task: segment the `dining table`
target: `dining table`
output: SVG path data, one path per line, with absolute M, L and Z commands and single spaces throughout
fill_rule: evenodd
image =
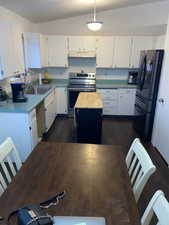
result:
M 106 220 L 106 225 L 140 225 L 140 220 L 137 205 L 133 194 L 129 176 L 127 170 L 124 153 L 124 146 L 68 143 L 41 142 L 32 152 L 28 158 L 0 198 L 0 216 L 7 218 L 8 214 L 14 210 L 32 204 L 37 204 L 54 196 L 62 191 L 66 191 L 65 197 L 59 201 L 58 205 L 53 206 L 45 211 L 52 216 L 76 216 L 99 217 L 104 217 Z M 5 220 L 0 222 L 0 224 L 6 224 Z

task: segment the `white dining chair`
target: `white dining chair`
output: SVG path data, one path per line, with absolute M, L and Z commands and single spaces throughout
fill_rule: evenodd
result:
M 4 190 L 1 184 L 0 185 L 0 197 L 4 191 Z
M 0 145 L 0 164 L 1 168 L 0 173 L 0 195 L 2 194 L 5 189 L 6 189 L 8 184 L 12 181 L 12 177 L 16 175 L 17 171 L 21 168 L 22 164 L 21 160 L 19 155 L 11 138 L 9 137 L 1 144 Z
M 169 223 L 169 203 L 166 199 L 163 192 L 159 190 L 153 195 L 153 196 L 148 205 L 141 219 L 141 225 L 149 225 L 152 219 L 154 214 L 155 214 L 158 220 L 157 225 L 168 225 Z
M 126 158 L 126 162 L 130 178 L 134 194 L 136 201 L 138 201 L 143 190 L 143 189 L 151 175 L 156 171 L 156 168 L 152 162 L 146 150 L 137 137 L 133 142 L 130 148 Z

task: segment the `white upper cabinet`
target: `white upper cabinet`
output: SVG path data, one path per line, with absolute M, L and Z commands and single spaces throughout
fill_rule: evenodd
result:
M 3 78 L 16 75 L 24 72 L 24 59 L 23 54 L 22 37 L 22 33 L 21 29 L 19 25 L 16 21 L 12 21 L 2 17 L 0 21 L 0 28 L 1 32 L 0 39 L 0 55 L 1 59 L 0 60 L 2 72 L 1 70 L 1 78 Z
M 47 39 L 47 57 L 48 55 L 47 63 L 49 67 L 68 67 L 68 54 L 67 37 L 65 36 L 48 36 Z
M 165 35 L 160 36 L 156 37 L 155 44 L 155 48 L 158 49 L 164 49 L 165 39 Z
M 126 37 L 120 36 L 122 37 L 115 37 L 115 45 L 114 52 L 113 67 L 118 68 L 129 68 L 130 66 L 131 49 L 131 45 L 132 41 L 131 37 Z
M 47 43 L 46 36 L 44 35 L 40 35 L 40 51 L 41 63 L 42 67 L 46 67 L 48 64 L 47 48 Z
M 96 38 L 91 36 L 70 36 L 69 39 L 69 54 L 75 52 L 95 52 L 96 50 Z
M 25 72 L 24 63 L 24 55 L 22 34 L 21 26 L 20 28 L 19 24 L 14 23 L 13 25 L 12 23 L 13 39 L 13 46 L 14 56 L 15 56 L 13 60 L 14 62 L 14 74 L 20 74 Z
M 137 36 L 139 37 L 133 37 L 132 40 L 132 49 L 131 60 L 130 64 L 132 68 L 138 68 L 139 66 L 140 55 L 140 51 L 144 50 L 148 50 L 155 49 L 155 38 L 153 37 Z
M 96 67 L 101 68 L 112 68 L 113 66 L 113 62 L 114 46 L 114 37 L 98 37 L 96 41 Z
M 0 39 L 0 46 L 1 62 L 1 66 L 2 70 L 1 73 L 1 77 L 2 79 L 9 76 L 12 76 L 14 71 L 13 51 L 14 45 L 13 47 L 12 36 L 12 27 L 11 23 L 3 18 L 0 21 L 0 28 L 1 32 Z
M 45 60 L 45 41 L 43 38 L 43 36 L 37 33 L 24 33 L 23 38 L 24 36 L 24 44 L 25 62 L 26 68 L 27 70 L 30 68 L 41 68 L 46 65 Z M 44 62 L 44 66 L 43 64 Z

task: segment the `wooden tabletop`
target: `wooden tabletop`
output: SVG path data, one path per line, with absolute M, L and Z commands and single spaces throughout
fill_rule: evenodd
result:
M 79 95 L 75 105 L 75 108 L 87 108 L 102 109 L 103 107 L 103 105 L 100 93 L 94 92 L 81 92 Z
M 13 210 L 26 205 L 34 203 L 38 203 L 51 197 L 64 190 L 66 190 L 67 193 L 63 200 L 61 200 L 58 206 L 48 209 L 48 213 L 53 216 L 55 215 L 66 216 L 88 216 L 105 217 L 106 219 L 107 225 L 140 225 L 136 203 L 132 191 L 122 151 L 122 147 L 118 146 L 95 145 L 89 144 L 50 143 L 42 142 L 38 146 L 32 153 L 21 169 L 17 174 L 0 199 L 0 216 L 6 216 Z M 6 224 L 1 222 L 0 224 Z

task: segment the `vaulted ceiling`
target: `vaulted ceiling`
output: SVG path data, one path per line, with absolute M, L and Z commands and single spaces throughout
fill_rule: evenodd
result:
M 80 15 L 85 14 L 92 12 L 94 3 L 94 0 L 0 0 L 0 5 L 7 8 L 20 15 L 28 19 L 33 22 L 38 23 L 50 21 L 58 19 L 66 18 Z M 146 4 L 152 2 L 158 2 L 167 1 L 165 0 L 97 0 L 97 11 L 101 11 L 126 7 L 134 5 L 142 4 Z

